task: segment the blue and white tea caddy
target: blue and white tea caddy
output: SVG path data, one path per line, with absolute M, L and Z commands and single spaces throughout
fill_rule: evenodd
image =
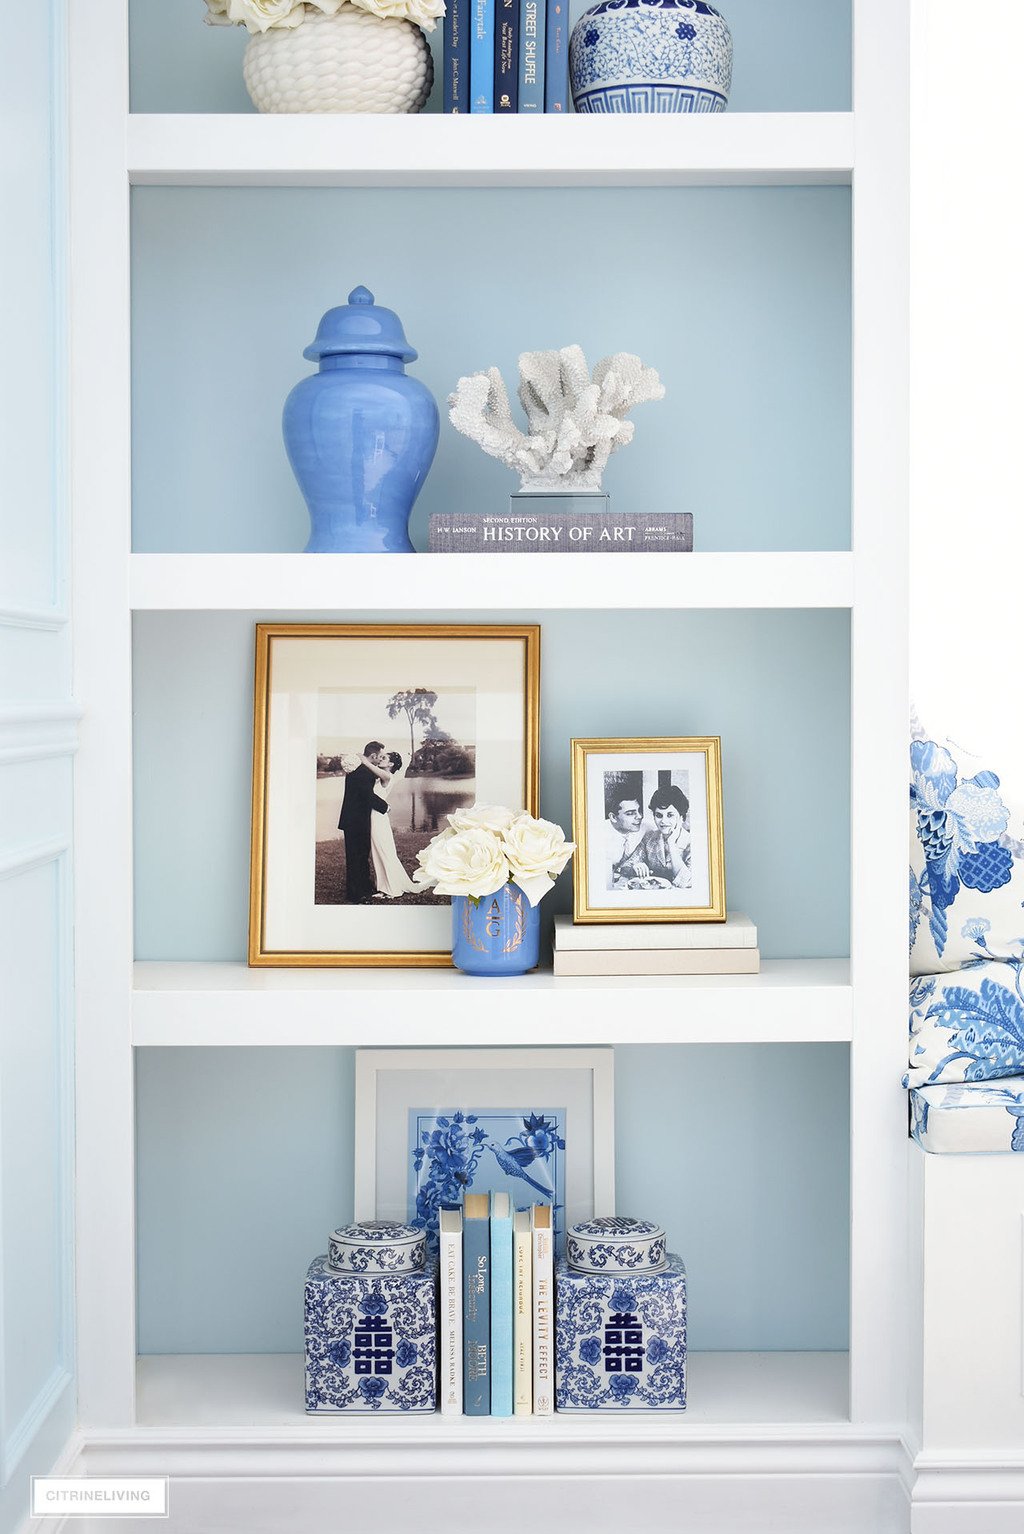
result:
M 568 1227 L 565 1257 L 556 1263 L 556 1409 L 565 1413 L 597 1409 L 684 1410 L 686 1405 L 686 1276 L 682 1259 L 667 1251 L 664 1230 L 652 1221 L 597 1216 Z
M 419 380 L 406 375 L 405 364 L 418 356 L 407 340 L 400 319 L 392 310 L 376 305 L 373 293 L 359 285 L 349 295 L 348 302 L 324 313 L 315 338 L 302 355 L 319 363 L 319 371 L 298 383 L 285 400 L 283 430 L 288 457 L 309 511 L 313 529 L 305 552 L 415 552 L 407 531 L 412 506 L 434 458 L 439 434 L 439 411 L 433 396 Z
M 436 1337 L 437 1316 L 436 1263 L 427 1257 L 425 1232 L 392 1222 L 369 1221 L 343 1227 L 331 1234 L 328 1254 L 317 1257 L 310 1265 L 305 1281 L 305 1388 L 307 1412 L 379 1411 L 434 1412 L 437 1392 Z

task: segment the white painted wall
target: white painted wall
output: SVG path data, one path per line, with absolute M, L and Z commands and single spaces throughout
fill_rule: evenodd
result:
M 70 700 L 64 381 L 64 0 L 37 0 L 36 4 L 5 9 L 0 68 L 0 141 L 3 147 L 0 233 L 2 328 L 0 364 L 0 1531 L 7 1534 L 24 1520 L 30 1475 L 50 1469 L 75 1425 L 71 1169 L 73 1160 L 71 867 L 72 789 L 75 713 Z
M 1024 721 L 1020 707 L 1024 584 L 1024 475 L 1021 444 L 1024 409 L 1024 217 L 1021 210 L 1020 58 L 1024 55 L 1024 7 L 1019 0 L 987 0 L 983 7 L 964 6 L 963 0 L 917 0 L 913 114 L 911 359 L 912 673 L 914 694 L 924 722 L 984 755 L 998 772 L 1015 763 L 1024 780 Z

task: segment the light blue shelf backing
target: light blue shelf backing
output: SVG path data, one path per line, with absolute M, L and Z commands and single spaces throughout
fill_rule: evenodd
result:
M 844 1350 L 848 1344 L 849 1259 L 848 1050 L 845 1045 L 622 1046 L 616 1049 L 616 1209 L 658 1219 L 689 1267 L 691 1348 L 719 1350 Z M 311 1258 L 325 1250 L 328 1232 L 352 1216 L 354 1051 L 325 1049 L 163 1048 L 137 1051 L 138 1345 L 142 1353 L 270 1353 L 302 1350 L 302 1277 Z
M 718 6 L 729 23 L 735 45 L 731 111 L 845 111 L 851 106 L 851 0 L 725 0 Z M 242 79 L 242 59 L 248 35 L 243 28 L 209 28 L 202 23 L 205 8 L 200 0 L 130 0 L 131 111 L 138 112 L 236 113 L 254 111 Z M 438 79 L 426 110 L 439 111 L 442 25 L 429 35 Z M 588 7 L 588 0 L 573 0 L 571 15 L 574 22 Z
M 281 411 L 288 392 L 311 368 L 302 356 L 322 313 L 363 282 L 400 315 L 420 360 L 409 365 L 443 407 L 440 447 L 413 514 L 412 541 L 424 550 L 430 512 L 505 510 L 518 478 L 449 425 L 444 402 L 460 376 L 497 364 L 514 398 L 520 352 L 581 343 L 590 363 L 621 349 L 659 369 L 667 396 L 634 411 L 635 440 L 611 459 L 604 484 L 620 512 L 691 510 L 696 550 L 847 549 L 850 541 L 850 193 L 848 188 L 307 189 L 154 187 L 133 193 L 133 537 L 137 551 L 289 551 L 304 548 L 309 520 L 281 443 Z
M 454 613 L 443 621 L 541 623 L 541 811 L 568 830 L 571 823 L 569 742 L 572 737 L 720 735 L 722 739 L 728 899 L 731 907 L 747 912 L 758 924 L 765 957 L 828 957 L 849 952 L 849 614 L 844 611 L 758 611 L 696 612 Z M 138 959 L 238 960 L 246 954 L 252 731 L 253 627 L 259 613 L 144 613 L 135 619 L 135 940 Z M 434 621 L 428 606 L 416 613 L 348 612 L 303 615 L 302 621 Z M 545 939 L 554 913 L 571 908 L 571 878 L 564 874 L 544 904 Z

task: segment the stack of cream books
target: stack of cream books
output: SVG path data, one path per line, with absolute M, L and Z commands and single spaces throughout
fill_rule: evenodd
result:
M 760 959 L 756 927 L 746 915 L 731 912 L 723 923 L 575 924 L 566 915 L 555 918 L 554 974 L 565 976 L 638 976 L 748 974 L 759 973 Z

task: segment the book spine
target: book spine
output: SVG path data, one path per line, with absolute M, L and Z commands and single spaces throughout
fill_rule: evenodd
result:
M 545 111 L 549 113 L 565 113 L 568 109 L 568 0 L 548 0 L 546 23 L 545 91 Z
M 575 925 L 570 918 L 555 916 L 555 949 L 563 951 L 635 950 L 750 949 L 758 947 L 757 927 L 747 918 L 737 913 L 720 924 L 711 923 L 637 924 L 629 926 L 619 924 Z
M 514 1237 L 513 1314 L 514 1393 L 514 1415 L 530 1415 L 533 1411 L 533 1368 L 532 1345 L 533 1290 L 532 1279 L 532 1238 L 529 1229 L 516 1231 Z
M 554 1329 L 552 1232 L 550 1228 L 533 1230 L 533 1346 L 534 1414 L 541 1416 L 553 1414 L 554 1384 Z
M 495 98 L 494 109 L 496 113 L 516 113 L 518 108 L 520 27 L 519 22 L 520 0 L 496 0 L 494 87 Z
M 760 952 L 756 949 L 671 950 L 555 950 L 552 972 L 557 976 L 685 976 L 743 974 L 755 974 L 760 972 Z
M 494 62 L 495 0 L 472 0 L 472 26 L 470 46 L 470 109 L 472 113 L 492 114 L 494 109 Z
M 490 1279 L 489 1219 L 468 1219 L 464 1222 L 463 1245 L 464 1304 L 463 1325 L 464 1357 L 464 1410 L 467 1415 L 488 1415 L 490 1411 Z
M 470 0 L 447 0 L 444 24 L 444 94 L 443 109 L 445 113 L 467 113 L 469 109 L 469 22 Z
M 553 511 L 545 514 L 470 514 L 453 517 L 451 513 L 433 513 L 430 519 L 429 550 L 435 553 L 477 552 L 482 553 L 562 553 L 693 552 L 693 517 L 689 512 L 656 517 L 637 514 L 573 513 Z
M 518 110 L 520 114 L 544 113 L 545 36 L 546 0 L 520 0 L 520 14 L 519 97 Z
M 491 1398 L 490 1413 L 496 1417 L 510 1417 L 513 1413 L 513 1353 L 512 1220 L 510 1215 L 506 1218 L 491 1217 Z
M 439 1387 L 441 1414 L 461 1415 L 463 1411 L 463 1339 L 462 1330 L 463 1308 L 463 1240 L 461 1232 L 441 1231 L 439 1238 L 440 1293 L 440 1324 Z

